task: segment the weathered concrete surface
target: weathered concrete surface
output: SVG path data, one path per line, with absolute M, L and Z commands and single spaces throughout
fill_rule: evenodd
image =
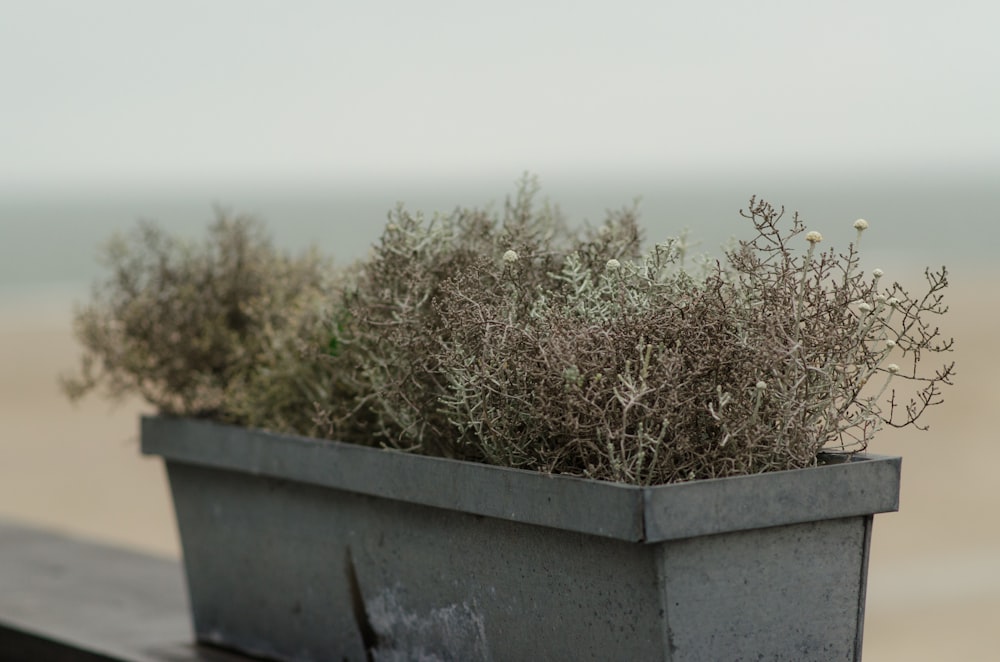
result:
M 143 448 L 166 456 L 181 533 L 198 638 L 281 659 L 424 660 L 591 659 L 695 660 L 724 659 L 853 660 L 859 659 L 872 513 L 895 509 L 899 483 L 899 459 L 878 458 L 810 470 L 653 488 L 610 485 L 261 433 L 197 422 L 146 419 Z M 753 529 L 737 516 L 744 511 Z M 818 521 L 805 521 L 811 509 Z

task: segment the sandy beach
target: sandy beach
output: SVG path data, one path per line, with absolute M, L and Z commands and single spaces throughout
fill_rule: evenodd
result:
M 995 476 L 1000 454 L 992 412 L 1000 402 L 999 359 L 992 347 L 1000 327 L 1000 293 L 990 288 L 973 289 L 973 282 L 996 282 L 967 274 L 954 278 L 949 297 L 953 311 L 944 321 L 944 330 L 957 338 L 958 385 L 945 393 L 946 404 L 928 413 L 929 432 L 885 431 L 869 451 L 904 456 L 901 512 L 877 516 L 874 530 L 865 631 L 865 660 L 874 661 L 996 660 L 995 626 L 1000 620 L 1000 496 Z M 113 405 L 94 397 L 72 406 L 58 391 L 57 376 L 73 368 L 79 352 L 70 334 L 70 309 L 41 303 L 0 306 L 0 516 L 171 557 L 180 555 L 164 473 L 157 459 L 142 458 L 138 450 L 138 414 L 149 410 L 136 400 Z

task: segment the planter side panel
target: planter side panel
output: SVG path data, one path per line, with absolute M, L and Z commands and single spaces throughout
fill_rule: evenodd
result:
M 346 660 L 365 660 L 365 654 L 356 624 L 343 607 L 350 604 L 350 587 L 343 569 L 343 538 L 350 526 L 343 514 L 335 509 L 324 510 L 317 500 L 301 500 L 293 505 L 288 497 L 287 483 L 166 462 L 182 548 L 196 638 L 201 642 L 232 648 L 267 659 L 292 660 L 323 660 L 334 650 Z
M 201 640 L 281 659 L 312 660 L 326 659 L 349 660 L 665 659 L 656 551 L 654 547 L 244 474 L 171 462 L 167 463 L 183 542 L 197 635 Z
M 753 530 L 670 542 L 660 546 L 667 633 L 672 659 L 678 662 L 732 659 L 754 659 L 808 661 L 859 660 L 865 577 L 871 515 Z

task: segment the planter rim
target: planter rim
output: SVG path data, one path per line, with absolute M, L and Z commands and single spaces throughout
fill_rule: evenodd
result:
M 183 463 L 296 482 L 622 540 L 649 543 L 744 530 L 879 513 L 898 510 L 901 462 L 900 457 L 858 454 L 849 461 L 810 468 L 645 487 L 439 458 L 191 419 L 143 415 L 141 423 L 142 453 L 161 456 L 168 462 Z

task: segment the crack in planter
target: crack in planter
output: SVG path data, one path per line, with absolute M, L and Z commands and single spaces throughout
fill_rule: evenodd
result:
M 374 662 L 373 651 L 377 649 L 379 645 L 378 633 L 373 628 L 366 609 L 350 547 L 348 547 L 346 557 L 346 572 L 351 599 L 352 611 L 362 640 L 367 662 Z

